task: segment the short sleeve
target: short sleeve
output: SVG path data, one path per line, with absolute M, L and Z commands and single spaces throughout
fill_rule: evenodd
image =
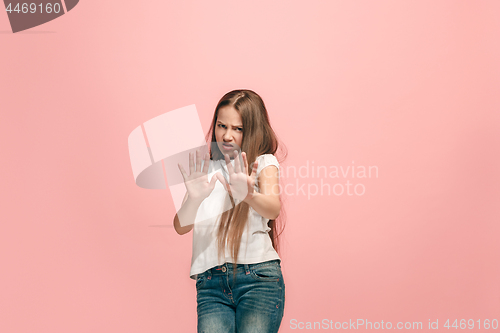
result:
M 258 157 L 257 156 L 258 165 L 257 170 L 256 177 L 258 177 L 261 171 L 268 166 L 273 165 L 277 167 L 278 169 L 278 177 L 280 174 L 280 168 L 279 163 L 277 159 L 274 155 L 270 154 L 265 154 Z

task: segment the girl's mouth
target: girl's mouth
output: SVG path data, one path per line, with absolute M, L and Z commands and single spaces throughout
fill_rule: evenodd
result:
M 233 148 L 233 146 L 229 144 L 225 144 L 223 143 L 222 145 L 225 150 L 232 150 Z

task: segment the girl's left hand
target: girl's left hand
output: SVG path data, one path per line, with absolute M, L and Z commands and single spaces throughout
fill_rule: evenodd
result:
M 240 158 L 237 151 L 235 149 L 234 154 L 235 165 L 234 168 L 230 162 L 229 154 L 225 154 L 225 159 L 229 175 L 229 184 L 225 182 L 224 186 L 233 198 L 245 202 L 252 199 L 254 192 L 255 179 L 258 166 L 258 161 L 255 161 L 252 170 L 251 175 L 248 175 L 248 163 L 245 152 L 242 152 L 243 166 L 241 165 Z

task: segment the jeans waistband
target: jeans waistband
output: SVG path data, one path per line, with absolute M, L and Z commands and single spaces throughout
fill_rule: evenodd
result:
M 205 275 L 209 277 L 213 276 L 231 274 L 233 273 L 233 266 L 236 266 L 236 273 L 241 273 L 250 274 L 250 269 L 256 268 L 261 266 L 274 265 L 280 265 L 280 259 L 275 259 L 273 260 L 267 261 L 259 263 L 251 264 L 235 264 L 226 262 L 226 263 L 211 268 L 202 273 L 198 274 L 198 276 Z

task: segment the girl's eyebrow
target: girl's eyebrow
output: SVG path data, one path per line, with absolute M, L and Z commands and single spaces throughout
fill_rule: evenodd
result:
M 222 121 L 218 120 L 217 123 L 221 123 L 221 124 L 225 125 Z M 242 125 L 235 125 L 232 127 L 242 127 Z

